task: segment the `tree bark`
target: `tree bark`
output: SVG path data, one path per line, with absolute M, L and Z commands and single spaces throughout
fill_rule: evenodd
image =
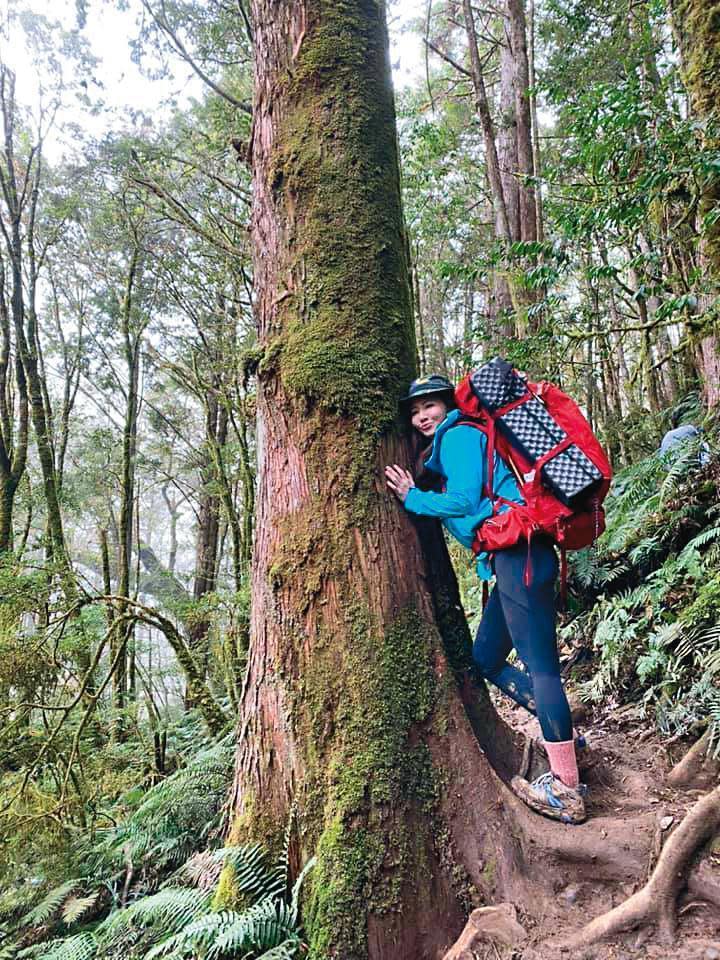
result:
M 690 98 L 693 113 L 702 121 L 702 141 L 705 148 L 717 152 L 720 148 L 720 127 L 717 106 L 720 89 L 720 40 L 717 27 L 718 8 L 716 3 L 705 0 L 671 0 L 674 27 L 679 43 L 685 82 Z M 705 401 L 710 408 L 720 404 L 720 337 L 716 310 L 713 306 L 720 272 L 720 222 L 714 217 L 709 225 L 701 228 L 700 262 L 705 274 L 705 283 L 699 299 L 700 309 L 705 312 L 707 319 L 696 335 L 696 363 L 704 385 Z M 706 177 L 697 215 L 701 224 L 705 215 L 716 209 L 720 201 L 720 177 L 715 170 Z
M 485 149 L 488 180 L 490 185 L 495 215 L 497 236 L 508 244 L 512 242 L 512 232 L 504 193 L 501 168 L 499 162 L 494 130 L 479 52 L 472 5 L 470 0 L 463 0 L 463 13 L 470 57 L 471 71 L 476 107 L 482 130 Z
M 4 161 L 0 168 L 0 180 L 7 224 L 2 232 L 8 255 L 11 277 L 11 312 L 15 337 L 15 348 L 20 361 L 42 475 L 47 514 L 48 550 L 59 570 L 65 592 L 71 600 L 76 594 L 76 587 L 65 544 L 56 473 L 51 424 L 46 405 L 47 388 L 43 378 L 37 330 L 36 299 L 39 266 L 35 246 L 35 230 L 42 175 L 41 144 L 32 145 L 23 164 L 16 156 L 16 115 L 14 74 L 4 66 L 0 66 L 0 105 L 3 122 Z
M 530 105 L 532 136 L 533 174 L 536 179 L 535 188 L 536 232 L 537 240 L 543 243 L 544 237 L 543 207 L 541 181 L 540 182 L 541 170 L 540 136 L 537 109 L 535 58 L 535 42 L 536 38 L 535 19 L 535 0 L 529 0 L 528 13 L 528 61 L 529 81 L 531 90 L 530 97 Z
M 504 34 L 500 49 L 500 76 L 499 117 L 497 125 L 497 153 L 501 179 L 504 208 L 495 202 L 495 237 L 501 240 L 505 239 L 510 243 L 520 239 L 519 183 L 516 174 L 518 161 L 517 150 L 517 129 L 515 111 L 515 70 L 509 30 L 504 19 Z M 507 269 L 496 269 L 493 274 L 494 311 L 500 328 L 505 336 L 512 336 L 515 332 L 511 318 L 513 310 L 511 283 Z M 503 211 L 506 217 L 509 234 L 506 239 L 504 232 Z
M 217 558 L 219 542 L 221 499 L 218 491 L 221 481 L 219 473 L 220 459 L 227 440 L 229 418 L 227 408 L 219 404 L 216 388 L 210 387 L 207 392 L 205 406 L 205 445 L 204 464 L 200 471 L 201 488 L 198 515 L 195 572 L 193 588 L 193 600 L 196 605 L 217 588 Z M 206 678 L 209 658 L 209 641 L 210 617 L 198 614 L 196 609 L 188 627 L 189 645 L 198 664 Z M 195 705 L 186 689 L 185 706 L 189 709 Z
M 259 480 L 249 667 L 241 705 L 230 840 L 281 835 L 294 803 L 300 820 L 294 860 L 318 852 L 305 920 L 312 958 L 422 960 L 440 955 L 457 939 L 470 909 L 482 899 L 519 892 L 519 849 L 510 829 L 503 785 L 491 769 L 471 729 L 440 634 L 417 535 L 408 518 L 385 491 L 380 471 L 386 462 L 408 462 L 408 452 L 394 431 L 397 403 L 415 369 L 409 274 L 400 197 L 397 145 L 383 4 L 370 0 L 254 0 L 256 86 L 252 148 L 256 312 L 263 357 L 258 370 Z
M 508 0 L 507 7 L 509 22 L 509 30 L 515 77 L 514 86 L 515 125 L 517 141 L 517 173 L 520 178 L 518 191 L 519 195 L 519 218 L 520 240 L 525 241 L 537 241 L 537 232 L 535 186 L 524 179 L 534 175 L 532 129 L 530 103 L 530 77 L 528 59 L 527 31 L 524 0 Z

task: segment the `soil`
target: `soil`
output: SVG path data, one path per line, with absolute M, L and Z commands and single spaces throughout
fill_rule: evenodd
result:
M 639 958 L 671 958 L 675 960 L 720 960 L 720 836 L 696 856 L 678 904 L 678 924 L 675 944 L 663 943 L 655 926 L 643 926 L 611 940 L 569 952 L 554 946 L 597 916 L 619 904 L 645 885 L 665 842 L 698 799 L 709 791 L 706 782 L 701 788 L 674 789 L 667 784 L 667 774 L 691 744 L 685 743 L 665 744 L 642 717 L 639 708 L 603 706 L 589 711 L 576 728 L 585 735 L 589 748 L 580 754 L 581 777 L 588 787 L 588 822 L 579 826 L 563 826 L 532 813 L 524 822 L 523 832 L 548 856 L 548 891 L 543 903 L 533 902 L 532 912 L 516 902 L 517 918 L 527 932 L 527 939 L 512 949 L 491 944 L 474 949 L 473 955 L 479 959 L 504 957 L 516 960 L 553 960 L 557 957 L 589 958 L 596 960 L 635 960 Z M 536 720 L 504 697 L 494 699 L 499 712 L 514 729 L 536 739 L 541 734 Z M 530 777 L 546 769 L 541 751 L 534 751 Z

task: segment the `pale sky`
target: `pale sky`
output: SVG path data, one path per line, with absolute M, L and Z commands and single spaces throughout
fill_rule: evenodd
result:
M 45 144 L 45 151 L 53 160 L 67 150 L 72 152 L 73 138 L 69 125 L 76 124 L 93 137 L 100 137 L 107 131 L 128 123 L 132 109 L 155 113 L 162 108 L 162 103 L 172 97 L 180 103 L 203 96 L 203 83 L 176 57 L 171 58 L 174 74 L 171 78 L 151 79 L 143 75 L 131 59 L 129 42 L 136 35 L 140 6 L 139 0 L 129 0 L 128 9 L 122 12 L 101 0 L 89 0 L 87 23 L 83 35 L 100 62 L 94 74 L 103 84 L 102 92 L 90 82 L 88 89 L 91 99 L 102 96 L 104 107 L 95 116 L 73 96 L 66 98 L 54 131 Z M 391 40 L 391 56 L 395 85 L 399 89 L 418 79 L 423 73 L 422 45 L 419 38 L 406 29 L 411 21 L 425 14 L 426 0 L 397 0 L 392 6 L 390 22 Z M 9 8 L 19 8 L 18 0 L 0 0 L 3 28 L 0 34 L 0 56 L 17 74 L 17 97 L 20 102 L 34 107 L 38 101 L 41 77 L 25 44 L 22 29 L 16 25 L 8 38 Z M 27 0 L 20 6 L 53 21 L 59 20 L 67 30 L 76 27 L 76 0 Z

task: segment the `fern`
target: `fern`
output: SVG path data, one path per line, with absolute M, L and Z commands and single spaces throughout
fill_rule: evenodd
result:
M 314 867 L 316 863 L 316 857 L 310 858 L 301 871 L 293 886 L 291 897 L 291 905 L 296 914 L 299 913 L 299 900 L 304 881 L 307 875 Z
M 720 540 L 720 525 L 708 527 L 702 531 L 687 544 L 684 550 L 694 549 L 698 550 Z
M 38 926 L 46 923 L 56 915 L 66 898 L 78 888 L 83 883 L 83 879 L 72 879 L 54 888 L 29 912 L 21 919 L 20 924 L 24 926 Z
M 226 847 L 214 852 L 212 858 L 225 865 L 230 865 L 233 869 L 233 883 L 239 893 L 257 900 L 267 897 L 279 897 L 287 890 L 287 854 L 276 866 L 271 866 L 267 853 L 260 844 L 249 844 L 237 847 Z
M 709 697 L 708 708 L 708 714 L 710 737 L 708 751 L 715 760 L 720 756 L 720 690 L 715 689 L 713 696 Z
M 266 898 L 242 913 L 227 911 L 212 912 L 201 917 L 151 950 L 147 955 L 147 960 L 162 957 L 183 958 L 196 956 L 200 951 L 207 960 L 215 960 L 236 955 L 243 951 L 242 956 L 248 958 L 261 956 L 264 951 L 291 943 L 299 947 L 300 940 L 296 932 L 297 914 L 295 907 L 275 898 Z
M 207 895 L 202 895 L 195 889 L 167 887 L 157 893 L 139 899 L 129 906 L 114 913 L 98 927 L 96 934 L 99 940 L 109 945 L 121 939 L 126 932 L 132 928 L 146 928 L 153 927 L 165 934 L 179 930 L 194 920 L 207 909 L 210 899 Z
M 29 958 L 39 958 L 39 960 L 94 960 L 98 955 L 98 944 L 91 933 L 81 933 L 74 936 L 37 945 L 20 951 L 17 955 L 17 960 L 29 960 Z
M 196 852 L 206 846 L 210 836 L 221 827 L 223 807 L 232 773 L 234 757 L 233 737 L 229 735 L 208 748 L 197 753 L 186 766 L 148 791 L 139 807 L 126 822 L 118 827 L 104 831 L 101 842 L 87 856 L 96 872 L 124 865 L 128 852 L 134 863 L 146 862 L 155 874 L 177 868 Z
M 86 896 L 73 896 L 66 900 L 62 908 L 61 915 L 63 922 L 66 926 L 70 926 L 86 915 L 96 904 L 100 895 L 96 892 Z
M 681 449 L 675 454 L 677 448 L 673 448 L 674 458 L 661 485 L 660 492 L 660 503 L 664 505 L 670 496 L 676 494 L 681 483 L 693 467 L 698 467 L 699 442 L 687 441 L 681 445 Z

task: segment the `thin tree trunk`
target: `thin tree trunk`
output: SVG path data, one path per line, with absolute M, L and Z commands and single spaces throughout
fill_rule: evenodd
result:
M 509 19 L 511 44 L 515 78 L 514 83 L 514 93 L 517 145 L 517 173 L 520 179 L 519 188 L 519 202 L 520 240 L 530 242 L 537 240 L 537 216 L 534 185 L 526 180 L 534 175 L 532 129 L 530 103 L 530 77 L 528 59 L 527 33 L 524 0 L 507 0 L 507 10 Z
M 529 0 L 528 11 L 528 64 L 530 88 L 530 100 L 532 135 L 533 173 L 535 181 L 536 236 L 538 241 L 544 242 L 543 208 L 541 181 L 541 169 L 540 138 L 537 108 L 535 61 L 535 41 L 536 37 L 535 24 L 535 0 Z
M 472 79 L 475 96 L 476 107 L 482 130 L 486 156 L 487 173 L 492 195 L 498 236 L 508 244 L 512 242 L 512 234 L 506 205 L 493 125 L 478 46 L 471 0 L 463 0 L 463 13 L 470 57 Z
M 501 240 L 505 238 L 503 219 L 503 211 L 506 216 L 510 243 L 520 239 L 520 219 L 519 184 L 516 174 L 518 166 L 517 143 L 517 130 L 515 110 L 515 68 L 507 20 L 503 19 L 504 37 L 500 47 L 500 74 L 499 119 L 497 126 L 497 152 L 500 171 L 504 208 L 494 203 L 495 236 Z M 494 312 L 500 329 L 505 336 L 511 336 L 515 331 L 511 318 L 513 311 L 513 296 L 508 268 L 497 267 L 493 274 Z

